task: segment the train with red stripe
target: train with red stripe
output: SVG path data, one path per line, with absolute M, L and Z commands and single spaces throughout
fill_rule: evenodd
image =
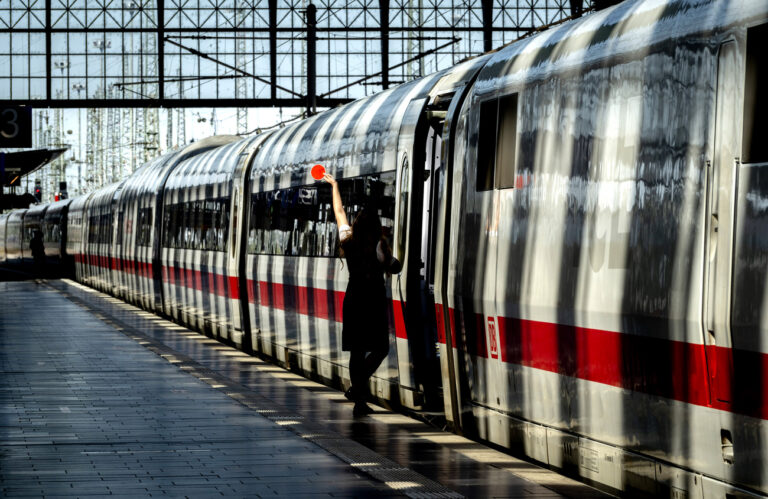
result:
M 452 430 L 509 449 L 552 468 L 613 491 L 634 496 L 740 497 L 768 495 L 768 144 L 765 121 L 768 111 L 768 3 L 756 0 L 636 0 L 574 20 L 440 72 L 320 114 L 278 130 L 248 138 L 213 137 L 168 153 L 146 164 L 125 180 L 79 198 L 0 216 L 1 261 L 27 263 L 29 232 L 41 227 L 51 256 L 70 260 L 77 280 L 338 388 L 348 387 L 347 354 L 341 351 L 341 305 L 349 274 L 338 254 L 338 238 L 328 185 L 313 180 L 309 170 L 319 163 L 337 178 L 350 221 L 363 206 L 375 206 L 403 272 L 386 280 L 391 302 L 389 355 L 371 381 L 371 394 L 383 403 L 445 421 Z

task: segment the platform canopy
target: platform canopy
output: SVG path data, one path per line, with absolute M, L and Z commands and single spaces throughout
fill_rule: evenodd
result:
M 4 187 L 14 187 L 20 184 L 22 178 L 27 175 L 41 168 L 56 159 L 68 149 L 66 148 L 58 149 L 41 149 L 6 153 L 0 152 L 0 181 Z

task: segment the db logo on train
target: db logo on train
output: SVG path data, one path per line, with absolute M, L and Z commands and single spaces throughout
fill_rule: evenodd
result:
M 488 331 L 489 337 L 489 341 L 490 357 L 497 360 L 498 356 L 497 338 L 496 331 L 495 322 L 493 317 L 489 317 L 487 320 Z

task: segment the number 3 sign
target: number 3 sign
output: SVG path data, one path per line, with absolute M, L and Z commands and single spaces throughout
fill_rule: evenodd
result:
M 32 147 L 32 111 L 30 107 L 26 106 L 5 106 L 0 108 L 0 147 L 4 147 L 15 148 Z

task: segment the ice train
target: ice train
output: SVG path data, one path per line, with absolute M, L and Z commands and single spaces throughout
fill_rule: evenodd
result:
M 321 164 L 338 178 L 350 220 L 363 205 L 376 206 L 404 271 L 387 281 L 392 303 L 390 354 L 372 381 L 372 393 L 392 406 L 442 412 L 452 430 L 503 446 L 565 473 L 628 495 L 719 497 L 768 494 L 768 139 L 763 121 L 768 114 L 768 1 L 645 0 L 628 2 L 554 28 L 448 69 L 323 113 L 277 131 L 248 138 L 212 137 L 154 159 L 123 181 L 79 198 L 0 216 L 0 259 L 8 264 L 29 261 L 28 240 L 35 227 L 43 231 L 49 256 L 72 262 L 77 280 L 252 352 L 258 352 L 335 387 L 348 384 L 347 358 L 340 348 L 341 305 L 348 275 L 339 257 L 329 187 L 310 178 L 311 166 Z

